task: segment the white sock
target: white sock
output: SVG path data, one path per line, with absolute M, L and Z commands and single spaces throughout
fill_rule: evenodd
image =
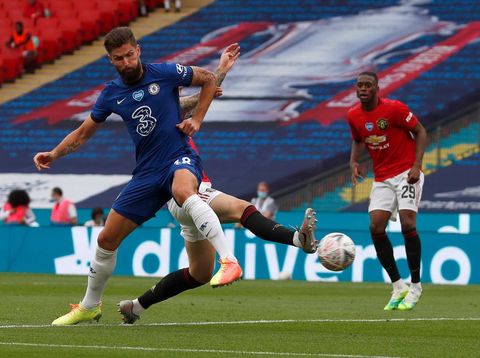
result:
M 422 291 L 422 287 L 420 282 L 416 283 L 412 283 L 411 282 L 410 287 L 417 291 L 421 291 L 420 292 Z
M 135 315 L 140 316 L 145 310 L 146 309 L 142 307 L 137 298 L 132 301 L 133 303 L 132 311 Z
M 405 282 L 401 279 L 398 280 L 392 283 L 394 291 L 401 291 L 408 287 Z
M 293 238 L 293 243 L 296 247 L 303 248 L 302 244 L 299 239 L 299 232 L 297 231 L 295 231 Z
M 83 307 L 88 309 L 96 307 L 100 304 L 102 294 L 108 280 L 112 274 L 116 265 L 117 251 L 109 251 L 97 246 L 94 258 L 90 266 L 90 271 L 88 277 L 87 289 L 84 297 L 81 303 Z
M 235 257 L 228 247 L 224 233 L 219 220 L 217 216 L 210 206 L 203 201 L 198 195 L 194 194 L 185 201 L 182 206 L 186 212 L 192 219 L 197 228 L 204 237 L 208 239 L 217 252 L 221 259 L 228 258 L 231 260 L 237 261 Z

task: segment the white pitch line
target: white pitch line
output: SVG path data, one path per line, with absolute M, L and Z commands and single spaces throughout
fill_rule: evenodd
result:
M 97 349 L 131 351 L 165 352 L 174 352 L 197 353 L 233 354 L 279 356 L 293 356 L 332 357 L 357 358 L 399 358 L 401 357 L 385 356 L 374 356 L 356 355 L 340 354 L 318 353 L 285 352 L 257 351 L 218 350 L 210 349 L 199 349 L 177 348 L 167 348 L 124 346 L 85 345 L 74 345 L 52 344 L 18 342 L 0 342 L 0 345 L 11 346 L 41 347 L 48 348 L 72 348 L 77 349 L 81 348 L 86 349 Z
M 255 320 L 233 321 L 215 321 L 193 322 L 174 322 L 152 323 L 128 325 L 114 324 L 100 324 L 84 325 L 62 326 L 67 328 L 80 327 L 86 328 L 95 327 L 117 327 L 121 326 L 126 327 L 143 327 L 156 326 L 160 327 L 175 326 L 202 326 L 209 325 L 213 326 L 218 325 L 237 325 L 260 324 L 271 324 L 294 323 L 376 323 L 399 322 L 417 322 L 428 321 L 432 322 L 443 321 L 480 321 L 480 317 L 433 317 L 431 318 L 392 318 L 370 319 L 318 319 L 296 320 L 292 319 L 278 320 Z M 0 329 L 31 328 L 55 328 L 60 326 L 53 326 L 49 324 L 33 325 L 35 324 L 22 324 L 18 325 L 0 325 Z

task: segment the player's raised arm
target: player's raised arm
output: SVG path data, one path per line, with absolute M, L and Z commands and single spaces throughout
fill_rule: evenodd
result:
M 214 98 L 220 97 L 222 93 L 221 85 L 227 74 L 233 66 L 240 55 L 240 47 L 237 42 L 228 46 L 222 53 L 220 59 L 219 64 L 215 72 L 216 82 L 217 87 L 215 93 Z M 197 105 L 199 98 L 200 93 L 199 92 L 190 96 L 185 96 L 180 98 L 180 105 L 184 113 L 188 113 L 194 110 Z
M 178 124 L 177 128 L 186 134 L 191 136 L 199 130 L 209 107 L 214 97 L 216 88 L 215 81 L 216 80 L 215 75 L 211 72 L 201 68 L 192 66 L 193 76 L 191 86 L 197 86 L 201 87 L 197 107 L 195 113 L 191 119 L 185 120 Z
M 97 123 L 89 116 L 79 127 L 70 133 L 52 150 L 48 152 L 40 152 L 35 155 L 33 159 L 35 165 L 38 170 L 48 169 L 53 161 L 75 151 L 79 147 L 85 143 L 96 131 L 101 124 Z

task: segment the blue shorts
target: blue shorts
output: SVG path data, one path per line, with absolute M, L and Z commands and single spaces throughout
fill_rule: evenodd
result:
M 152 218 L 161 207 L 172 198 L 171 188 L 175 171 L 182 169 L 187 169 L 194 174 L 198 181 L 198 186 L 201 182 L 202 174 L 202 165 L 199 157 L 194 154 L 184 154 L 162 171 L 146 174 L 135 175 L 122 190 L 113 203 L 112 208 L 121 215 L 133 221 L 139 225 Z

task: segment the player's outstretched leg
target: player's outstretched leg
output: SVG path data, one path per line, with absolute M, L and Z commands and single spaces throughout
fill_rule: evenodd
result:
M 175 296 L 184 291 L 192 289 L 201 286 L 210 280 L 213 270 L 216 253 L 214 248 L 210 245 L 209 241 L 204 239 L 195 229 L 193 233 L 196 236 L 188 236 L 192 241 L 185 240 L 185 245 L 189 261 L 189 267 L 178 270 L 170 273 L 159 281 L 156 285 L 146 291 L 140 296 L 132 300 L 123 300 L 118 303 L 118 312 L 122 315 L 122 319 L 125 324 L 132 324 L 140 318 L 144 311 L 154 304 L 158 303 Z
M 133 324 L 138 320 L 140 319 L 140 313 L 138 314 L 133 313 L 134 303 L 132 300 L 121 300 L 117 305 L 118 309 L 116 310 L 122 315 L 122 319 L 125 325 L 126 324 Z M 138 300 L 135 301 L 137 301 L 137 305 L 139 305 Z
M 316 212 L 311 208 L 307 208 L 304 215 L 304 219 L 299 229 L 297 229 L 298 233 L 299 233 L 297 237 L 299 241 L 304 252 L 309 253 L 314 253 L 317 248 L 317 242 L 315 238 L 314 233 L 316 226 L 317 219 L 316 218 Z
M 309 208 L 305 211 L 304 219 L 301 226 L 295 231 L 288 228 L 262 215 L 253 205 L 249 205 L 244 211 L 240 219 L 240 223 L 258 237 L 264 240 L 295 246 L 300 248 L 307 253 L 315 253 L 317 241 L 315 239 L 314 233 L 316 226 L 316 213 L 313 209 Z
M 195 194 L 189 197 L 183 204 L 183 208 L 191 217 L 197 228 L 202 235 L 209 240 L 220 256 L 220 270 L 211 278 L 210 285 L 216 287 L 227 285 L 241 279 L 243 272 L 237 260 L 226 244 L 226 238 L 221 227 L 220 221 L 210 206 L 201 200 L 199 196 Z

